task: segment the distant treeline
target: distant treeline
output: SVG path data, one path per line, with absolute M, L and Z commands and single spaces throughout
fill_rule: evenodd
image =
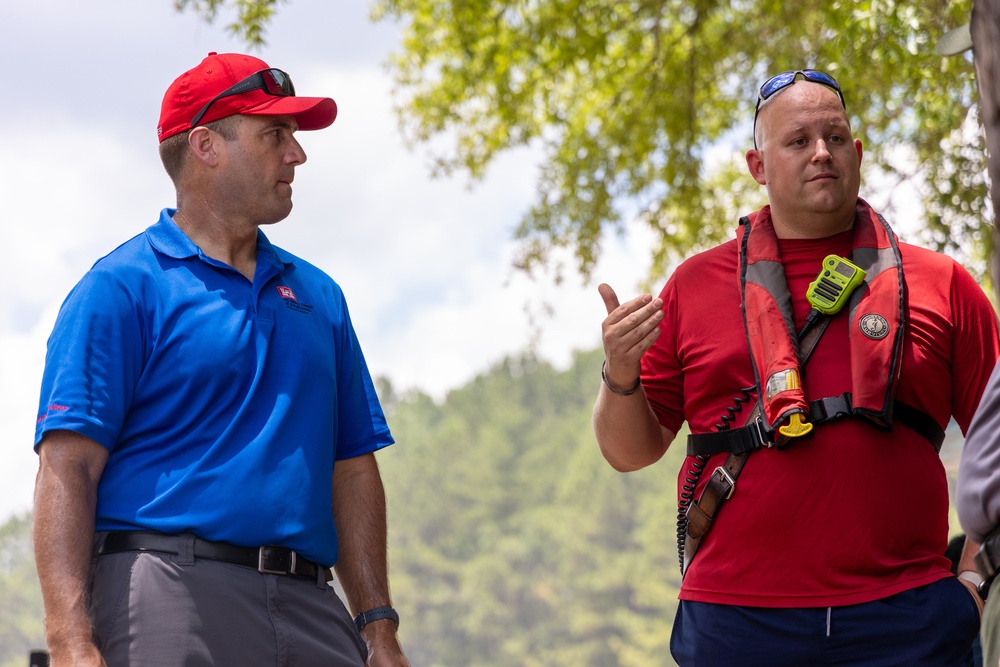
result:
M 30 538 L 31 522 L 30 515 L 11 518 L 0 527 L 0 667 L 28 667 L 30 650 L 44 648 L 43 610 L 40 591 L 35 571 Z
M 667 648 L 679 584 L 676 544 L 676 478 L 684 447 L 672 447 L 666 460 L 644 471 L 625 475 L 615 472 L 601 457 L 592 431 L 591 412 L 599 386 L 602 351 L 577 354 L 572 367 L 562 373 L 528 356 L 505 360 L 461 389 L 451 392 L 440 406 L 424 395 L 410 395 L 396 401 L 387 386 L 389 419 L 398 443 L 380 456 L 389 502 L 393 594 L 403 620 L 400 631 L 413 665 L 444 667 L 656 667 L 674 665 Z

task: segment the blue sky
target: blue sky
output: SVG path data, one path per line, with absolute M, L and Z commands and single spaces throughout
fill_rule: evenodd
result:
M 604 310 L 594 284 L 586 285 L 572 277 L 559 286 L 545 280 L 532 282 L 511 270 L 513 230 L 533 199 L 537 155 L 526 149 L 505 156 L 492 166 L 484 182 L 471 184 L 466 176 L 432 181 L 426 148 L 405 149 L 393 110 L 392 83 L 383 64 L 400 39 L 397 25 L 369 21 L 367 3 L 293 0 L 282 5 L 267 35 L 269 46 L 254 55 L 290 73 L 300 95 L 329 95 L 338 101 L 339 117 L 331 129 L 299 135 L 310 159 L 297 172 L 293 215 L 265 231 L 273 241 L 324 269 L 344 287 L 372 374 L 389 377 L 398 389 L 419 388 L 439 398 L 505 356 L 525 349 L 533 337 L 528 312 L 547 302 L 554 311 L 544 322 L 537 351 L 556 365 L 566 365 L 573 350 L 597 347 Z M 155 129 L 163 92 L 176 75 L 198 63 L 208 53 L 247 50 L 225 32 L 225 14 L 210 26 L 191 13 L 177 14 L 171 0 L 34 0 L 2 3 L 0 14 L 6 33 L 0 45 L 8 83 L 0 105 L 0 226 L 9 251 L 0 273 L 6 288 L 0 292 L 0 520 L 29 508 L 37 459 L 31 448 L 45 344 L 62 298 L 95 260 L 155 221 L 161 208 L 174 204 L 174 192 L 157 158 Z M 623 239 L 611 238 L 595 275 L 630 297 L 648 269 L 648 238 L 634 229 Z

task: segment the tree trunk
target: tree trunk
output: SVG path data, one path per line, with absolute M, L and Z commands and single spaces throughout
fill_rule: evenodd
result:
M 994 290 L 1000 299 L 1000 227 L 997 223 L 1000 212 L 1000 0 L 974 0 L 971 24 L 974 57 L 980 99 L 982 120 L 985 130 L 988 159 L 988 173 L 991 181 L 990 188 L 994 222 L 994 237 L 993 278 Z

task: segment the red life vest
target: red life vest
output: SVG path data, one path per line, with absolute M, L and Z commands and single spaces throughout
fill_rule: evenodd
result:
M 905 321 L 906 291 L 901 258 L 895 236 L 887 222 L 863 200 L 859 198 L 854 226 L 852 262 L 867 272 L 865 280 L 854 292 L 849 301 L 849 340 L 851 377 L 850 414 L 870 419 L 878 428 L 891 429 L 894 391 L 900 372 Z M 765 427 L 772 432 L 798 412 L 808 421 L 810 406 L 802 388 L 799 350 L 792 312 L 792 304 L 770 215 L 770 206 L 742 219 L 737 235 L 740 244 L 739 275 L 744 320 Z

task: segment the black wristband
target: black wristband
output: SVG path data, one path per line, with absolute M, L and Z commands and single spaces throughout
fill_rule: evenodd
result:
M 357 615 L 354 620 L 356 626 L 359 631 L 371 622 L 383 619 L 391 619 L 398 630 L 399 623 L 399 617 L 397 612 L 391 607 L 384 606 L 368 610 Z
M 634 386 L 627 390 L 620 390 L 611 385 L 607 378 L 605 372 L 606 360 L 602 363 L 601 376 L 603 381 L 612 392 L 618 395 L 625 396 L 631 395 L 637 392 L 641 385 L 641 378 L 637 378 Z

